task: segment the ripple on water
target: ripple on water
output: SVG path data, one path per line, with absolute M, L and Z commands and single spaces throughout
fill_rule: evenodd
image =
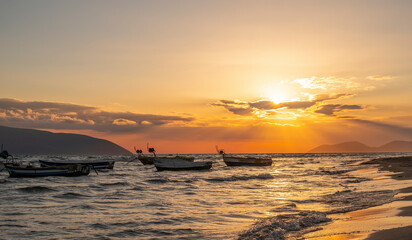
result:
M 41 193 L 57 191 L 53 189 L 48 187 L 42 186 L 29 186 L 31 187 L 27 187 L 17 188 L 17 190 L 22 192 L 29 193 Z
M 89 226 L 94 229 L 102 229 L 104 230 L 109 229 L 109 226 L 105 224 L 100 223 L 96 223 L 94 224 L 90 224 Z
M 90 197 L 90 196 L 78 193 L 70 192 L 68 192 L 66 193 L 53 196 L 56 198 L 73 199 L 77 199 L 81 198 Z
M 129 190 L 134 191 L 143 191 L 146 189 L 144 187 L 138 186 L 134 186 L 134 187 L 129 189 Z
M 166 178 L 151 178 L 153 179 L 149 179 L 145 180 L 146 182 L 151 183 L 165 183 L 170 182 L 170 180 Z
M 106 186 L 109 187 L 114 186 L 112 187 L 119 186 L 126 186 L 131 185 L 127 182 L 120 181 L 122 182 L 117 182 L 105 183 L 101 183 L 98 185 L 102 186 Z
M 228 181 L 229 182 L 234 181 L 238 181 L 257 180 L 267 180 L 276 178 L 272 175 L 268 173 L 261 173 L 263 174 L 251 175 L 233 175 L 229 177 L 220 177 L 204 179 L 209 182 L 224 182 Z

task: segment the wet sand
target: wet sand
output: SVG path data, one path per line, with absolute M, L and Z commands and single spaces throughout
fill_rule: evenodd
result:
M 307 239 L 325 240 L 327 239 L 342 240 L 356 239 L 379 240 L 395 239 L 400 240 L 412 240 L 412 186 L 401 189 L 396 196 L 396 201 L 386 204 L 361 210 L 340 214 L 336 214 L 329 216 L 337 221 L 325 226 L 321 230 L 309 233 L 303 236 Z M 412 157 L 398 157 L 394 158 L 385 158 L 372 160 L 362 164 L 378 164 L 379 171 L 385 171 L 392 172 L 391 178 L 399 181 L 412 180 Z

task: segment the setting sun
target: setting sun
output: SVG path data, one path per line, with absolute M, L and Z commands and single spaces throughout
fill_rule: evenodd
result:
M 287 91 L 282 91 L 283 89 L 281 90 L 274 90 L 271 95 L 267 96 L 268 99 L 274 103 L 278 104 L 284 102 L 286 102 L 290 100 L 290 96 Z

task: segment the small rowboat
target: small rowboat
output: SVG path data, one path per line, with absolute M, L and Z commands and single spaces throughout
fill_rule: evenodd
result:
M 184 160 L 179 158 L 173 158 L 167 157 L 161 158 L 161 157 L 154 160 L 154 164 L 157 170 L 160 171 L 168 170 L 172 171 L 193 170 L 206 170 L 211 168 L 212 166 L 212 161 L 196 161 L 198 162 Z
M 86 166 L 90 166 L 95 169 L 113 169 L 115 161 L 90 161 L 86 162 L 82 161 L 72 161 L 68 162 L 62 161 L 51 161 L 39 160 L 41 166 L 44 167 L 53 167 L 64 166 L 69 165 L 78 164 Z
M 57 167 L 36 167 L 28 166 L 26 167 L 9 165 L 5 165 L 5 168 L 8 170 L 10 177 L 35 177 L 58 176 L 66 176 L 70 177 L 77 176 L 88 175 L 90 172 L 90 166 L 81 165 L 80 163 L 75 165 L 68 165 Z
M 218 153 L 222 155 L 224 161 L 227 166 L 271 166 L 273 162 L 271 158 L 259 158 L 251 157 L 247 156 L 247 157 L 231 155 L 227 155 L 223 149 L 219 149 L 216 145 L 216 149 Z
M 259 158 L 249 157 L 229 156 L 223 154 L 223 159 L 227 166 L 271 166 L 273 161 L 272 160 L 271 158 Z

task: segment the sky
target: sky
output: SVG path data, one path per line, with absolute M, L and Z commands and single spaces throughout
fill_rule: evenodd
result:
M 216 144 L 227 152 L 269 153 L 282 152 L 306 152 L 320 144 L 334 144 L 347 141 L 359 141 L 372 146 L 378 146 L 394 140 L 412 141 L 412 13 L 412 0 L 363 0 L 263 1 L 204 1 L 190 0 L 110 1 L 100 0 L 78 1 L 17 1 L 0 0 L 0 125 L 15 127 L 84 134 L 112 141 L 131 151 L 136 147 L 145 150 L 147 143 L 161 153 L 214 153 Z

